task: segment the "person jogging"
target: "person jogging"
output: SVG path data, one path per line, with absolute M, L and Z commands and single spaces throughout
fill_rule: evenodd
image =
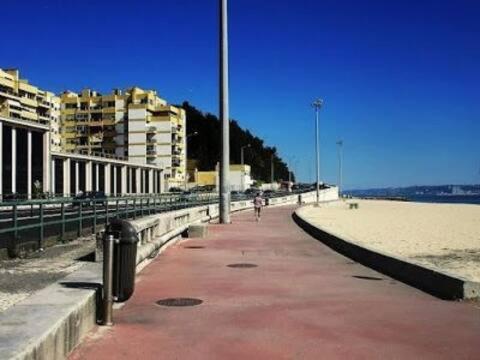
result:
M 255 212 L 255 216 L 257 223 L 260 219 L 261 215 L 261 211 L 263 204 L 263 198 L 261 197 L 261 193 L 257 193 L 253 201 Z

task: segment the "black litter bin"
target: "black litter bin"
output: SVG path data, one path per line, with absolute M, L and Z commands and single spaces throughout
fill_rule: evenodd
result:
M 114 248 L 113 265 L 113 295 L 116 302 L 123 302 L 129 299 L 132 295 L 134 291 L 135 281 L 137 245 L 139 240 L 135 229 L 128 221 L 119 219 L 112 219 L 109 223 L 106 229 L 105 236 L 113 235 L 116 240 Z

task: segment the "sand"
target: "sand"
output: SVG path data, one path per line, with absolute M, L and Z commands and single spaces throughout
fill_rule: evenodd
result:
M 430 204 L 410 202 L 371 200 L 350 200 L 342 202 L 338 202 L 318 208 L 306 207 L 300 210 L 301 216 L 328 232 L 336 234 L 340 237 L 382 252 L 389 253 L 408 260 L 442 270 L 469 280 L 480 282 L 480 205 L 454 204 Z M 349 210 L 348 202 L 356 202 L 360 205 L 358 210 Z

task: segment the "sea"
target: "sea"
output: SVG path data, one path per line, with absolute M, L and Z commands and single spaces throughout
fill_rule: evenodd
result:
M 403 197 L 407 200 L 413 202 L 436 203 L 440 203 L 463 204 L 475 204 L 480 205 L 480 195 L 419 195 L 412 195 Z M 355 196 L 360 197 L 364 196 L 371 198 L 377 197 L 370 194 L 363 194 L 356 193 Z M 382 198 L 380 195 L 378 198 Z
M 406 200 L 418 202 L 435 203 L 443 203 L 464 204 L 475 204 L 480 205 L 480 195 L 449 195 L 445 196 L 437 195 L 415 195 L 411 196 L 408 196 Z

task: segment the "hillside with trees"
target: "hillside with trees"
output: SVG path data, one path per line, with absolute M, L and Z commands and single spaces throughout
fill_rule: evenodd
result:
M 241 164 L 241 147 L 250 143 L 250 147 L 244 149 L 244 156 L 245 164 L 251 165 L 252 173 L 252 177 L 263 182 L 270 182 L 271 174 L 271 158 L 273 153 L 274 171 L 275 181 L 288 180 L 288 166 L 278 155 L 275 147 L 271 147 L 266 145 L 263 140 L 253 134 L 248 130 L 241 128 L 236 120 L 230 120 L 230 158 L 231 164 Z M 189 136 L 188 141 L 188 159 L 194 159 L 198 161 L 198 170 L 203 171 L 212 170 L 220 159 L 220 123 L 217 117 L 209 113 L 204 113 L 191 105 L 186 101 L 180 106 L 186 111 L 187 121 L 187 134 L 199 133 L 195 136 Z

